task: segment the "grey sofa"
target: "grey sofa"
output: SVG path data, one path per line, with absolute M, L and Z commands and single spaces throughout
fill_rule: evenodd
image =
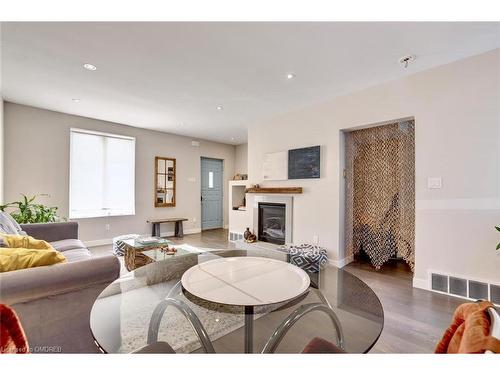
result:
M 34 238 L 47 240 L 57 250 L 62 252 L 68 262 L 54 265 L 0 273 L 0 303 L 9 305 L 17 312 L 27 336 L 31 352 L 56 353 L 97 353 L 98 350 L 94 342 L 89 326 L 90 311 L 95 300 L 102 290 L 120 275 L 120 262 L 114 255 L 94 257 L 78 238 L 78 222 L 64 222 L 62 223 L 34 224 L 21 225 L 22 229 Z

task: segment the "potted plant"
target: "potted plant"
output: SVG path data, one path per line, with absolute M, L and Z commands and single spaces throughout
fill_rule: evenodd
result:
M 38 197 L 50 195 L 46 194 L 35 195 L 31 197 L 21 194 L 23 198 L 19 201 L 8 203 L 0 206 L 0 210 L 3 211 L 8 208 L 12 208 L 16 209 L 9 214 L 20 224 L 37 223 L 45 223 L 61 221 L 57 213 L 57 207 L 50 207 L 39 203 L 35 203 L 35 201 Z

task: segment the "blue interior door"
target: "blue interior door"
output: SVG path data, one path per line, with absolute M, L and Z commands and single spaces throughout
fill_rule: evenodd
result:
M 201 230 L 220 228 L 223 228 L 223 161 L 218 159 L 205 158 L 201 158 Z

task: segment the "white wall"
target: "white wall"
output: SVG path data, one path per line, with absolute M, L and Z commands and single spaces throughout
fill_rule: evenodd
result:
M 340 130 L 414 116 L 416 127 L 416 260 L 415 285 L 424 286 L 430 269 L 500 283 L 500 252 L 495 252 L 495 246 L 499 239 L 493 227 L 500 223 L 500 49 L 443 66 L 355 93 L 336 98 L 328 102 L 277 117 L 250 127 L 248 143 L 249 183 L 262 183 L 261 171 L 264 153 L 314 145 L 322 145 L 322 177 L 318 180 L 297 180 L 262 184 L 268 186 L 304 186 L 304 194 L 295 196 L 293 225 L 294 242 L 311 242 L 316 233 L 322 246 L 328 247 L 331 260 L 341 260 L 344 256 L 342 245 L 340 188 L 342 183 L 340 168 Z M 427 177 L 442 177 L 443 187 L 439 190 L 427 190 Z
M 20 193 L 31 194 L 47 193 L 51 195 L 50 199 L 44 199 L 45 203 L 58 206 L 60 214 L 68 217 L 69 193 L 69 132 L 71 127 L 75 127 L 136 137 L 136 215 L 106 218 L 80 219 L 80 238 L 87 241 L 109 239 L 120 234 L 133 233 L 145 234 L 150 233 L 152 228 L 145 221 L 151 218 L 174 217 L 186 217 L 190 221 L 183 223 L 186 232 L 199 231 L 201 210 L 200 205 L 200 156 L 224 159 L 224 224 L 227 224 L 228 201 L 227 196 L 227 183 L 234 173 L 235 146 L 200 140 L 200 147 L 191 146 L 192 138 L 141 129 L 123 125 L 20 105 L 6 102 L 5 107 L 5 201 L 17 200 Z M 154 208 L 154 156 L 175 157 L 177 162 L 176 207 Z M 162 231 L 173 230 L 172 226 L 162 226 Z M 109 219 L 110 231 L 105 229 Z M 194 176 L 195 182 L 188 181 Z
M 247 174 L 248 170 L 248 145 L 246 144 L 240 144 L 242 145 L 237 145 L 235 148 L 235 174 L 239 173 L 240 174 Z

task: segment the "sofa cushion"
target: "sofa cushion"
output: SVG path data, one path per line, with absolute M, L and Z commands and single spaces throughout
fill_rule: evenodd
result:
M 63 239 L 65 240 L 54 241 L 50 243 L 57 251 L 64 252 L 68 250 L 86 248 L 84 244 L 80 240 L 76 239 Z
M 80 240 L 76 239 L 67 239 L 65 240 L 55 241 L 50 243 L 56 250 L 62 252 L 66 258 L 67 262 L 73 262 L 90 259 L 92 256 L 90 252 Z
M 85 248 L 77 248 L 79 249 L 75 249 L 67 250 L 62 253 L 66 259 L 66 261 L 70 263 L 89 259 L 93 258 L 89 250 Z

